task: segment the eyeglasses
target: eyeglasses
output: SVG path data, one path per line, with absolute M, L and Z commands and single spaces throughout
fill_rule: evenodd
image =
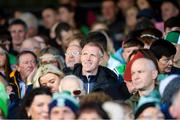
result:
M 76 51 L 71 51 L 73 52 L 66 52 L 65 55 L 67 56 L 71 56 L 69 55 L 75 56 L 80 55 L 80 52 Z
M 164 57 L 158 60 L 163 64 L 168 64 L 170 62 L 174 62 L 173 59 L 174 61 L 174 56 L 170 56 L 172 57 Z

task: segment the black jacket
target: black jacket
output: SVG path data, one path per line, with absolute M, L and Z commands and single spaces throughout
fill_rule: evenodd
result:
M 102 91 L 104 92 L 114 99 L 121 99 L 119 100 L 126 99 L 127 97 L 126 92 L 128 93 L 127 87 L 125 87 L 125 92 L 121 91 L 122 87 L 120 83 L 118 82 L 118 78 L 116 74 L 114 72 L 107 68 L 102 66 L 99 66 L 97 74 L 95 77 L 95 82 L 96 80 L 94 87 L 93 86 L 93 91 Z M 82 74 L 82 65 L 80 64 L 76 64 L 73 71 L 73 74 L 77 76 L 84 82 L 85 82 L 83 77 Z M 124 85 L 123 86 L 124 88 Z

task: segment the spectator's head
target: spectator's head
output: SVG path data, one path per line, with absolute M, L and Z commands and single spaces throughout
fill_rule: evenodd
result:
M 82 66 L 83 66 L 82 69 L 82 74 L 87 75 L 96 75 L 98 71 L 98 68 L 102 60 L 104 52 L 103 53 L 103 49 L 98 43 L 92 42 L 90 42 L 85 45 L 84 46 L 82 50 L 81 58 Z
M 20 74 L 20 75 L 23 80 L 26 80 L 28 76 L 37 66 L 37 56 L 32 52 L 28 51 L 24 51 L 20 53 L 17 57 L 17 70 Z
M 74 24 L 72 23 L 71 23 L 73 19 L 74 21 L 74 15 L 75 15 L 74 11 L 75 13 L 73 6 L 70 5 L 72 4 L 62 4 L 64 5 L 60 5 L 58 8 L 58 17 L 60 18 L 58 18 L 60 22 L 66 22 L 70 24 Z
M 59 90 L 60 92 L 67 91 L 71 92 L 71 95 L 76 97 L 77 95 L 77 97 L 81 95 L 84 95 L 85 93 L 84 89 L 84 85 L 81 79 L 73 75 L 69 75 L 65 76 L 61 81 L 61 85 L 60 83 Z
M 134 30 L 137 22 L 138 9 L 134 6 L 127 8 L 125 12 L 126 23 L 127 27 L 131 30 Z
M 123 47 L 123 51 L 122 56 L 126 62 L 127 62 L 130 55 L 134 50 L 139 50 L 137 49 L 143 48 L 144 44 L 138 39 L 133 38 L 135 39 L 130 39 L 124 42 L 122 46 Z
M 171 67 L 172 69 L 174 56 L 176 53 L 176 47 L 168 41 L 164 40 L 158 40 L 154 42 L 153 42 L 151 46 L 150 45 L 150 50 L 152 51 L 156 58 L 158 62 L 158 65 L 160 73 L 167 73 L 171 72 Z
M 150 19 L 142 17 L 143 18 L 139 18 L 136 25 L 135 29 L 138 30 L 142 30 L 156 27 L 154 25 L 154 24 Z
M 151 4 L 150 0 L 136 0 L 136 3 L 139 9 L 141 10 L 151 8 Z
M 57 42 L 60 46 L 61 45 L 63 49 L 66 49 L 69 43 L 70 42 L 68 38 L 72 36 L 73 36 L 74 33 L 72 28 L 68 23 L 62 22 L 58 24 L 55 30 L 55 31 Z
M 20 50 L 21 52 L 24 51 L 30 51 L 34 53 L 38 56 L 40 52 L 41 48 L 40 50 L 40 46 L 39 42 L 38 42 L 33 38 L 29 38 L 25 39 L 22 43 Z
M 68 47 L 65 54 L 65 60 L 66 66 L 71 68 L 72 69 L 73 69 L 75 64 L 78 63 L 80 63 L 80 57 L 82 48 L 80 46 L 72 45 Z
M 158 71 L 155 64 L 154 63 L 151 59 L 143 58 L 138 58 L 140 59 L 136 59 L 132 64 L 131 69 L 131 74 L 132 82 L 134 86 L 138 91 L 140 95 L 140 96 L 144 96 L 149 95 L 150 92 L 154 89 L 155 85 L 155 81 L 157 77 L 158 73 Z
M 107 27 L 106 23 L 99 21 L 97 21 L 94 23 L 93 24 L 91 27 L 91 31 L 105 30 L 108 30 L 108 25 Z
M 80 43 L 81 45 L 81 41 L 85 38 L 84 37 L 81 33 L 75 33 L 77 34 L 73 34 L 73 36 L 72 36 L 67 39 L 67 41 L 70 41 L 68 45 L 68 47 L 72 45 L 79 46 L 81 46 Z
M 95 102 L 91 102 L 81 105 L 81 106 L 79 110 L 78 120 L 79 119 L 109 119 L 109 117 L 105 110 L 103 109 L 101 104 L 97 103 L 94 101 Z
M 42 12 L 42 16 L 44 24 L 45 27 L 50 30 L 50 28 L 51 30 L 53 26 L 58 22 L 57 19 L 58 15 L 55 7 L 51 6 L 47 6 L 49 7 L 44 8 Z
M 174 66 L 179 67 L 180 63 L 180 31 L 172 31 L 167 34 L 165 39 L 175 45 L 176 49 L 176 53 L 174 57 Z
M 27 25 L 28 28 L 27 33 L 27 37 L 32 37 L 36 35 L 37 35 L 38 31 L 38 18 L 37 20 L 36 16 L 29 12 L 25 12 L 27 13 L 22 13 L 22 14 L 19 19 L 23 20 Z
M 39 45 L 40 43 L 40 48 L 41 50 L 45 49 L 50 45 L 49 42 L 49 38 L 47 36 L 41 35 L 36 35 L 38 36 L 34 36 L 33 39 L 38 42 Z
M 103 17 L 108 21 L 109 21 L 113 22 L 116 18 L 117 11 L 117 7 L 114 1 L 112 0 L 103 0 L 102 4 L 101 8 L 102 7 L 101 9 Z
M 15 50 L 17 48 L 14 48 L 14 47 L 19 46 L 20 46 L 26 37 L 27 31 L 27 26 L 25 22 L 19 19 L 16 19 L 12 21 L 9 26 L 9 30 L 11 34 L 13 47 Z
M 158 70 L 157 60 L 156 59 L 151 51 L 147 49 L 141 49 L 133 51 L 131 55 L 130 55 L 128 59 L 129 59 L 127 63 L 126 68 L 124 74 L 124 79 L 126 83 L 126 85 L 130 93 L 134 93 L 136 90 L 136 89 L 133 84 L 131 76 L 131 67 L 133 63 L 136 59 L 143 58 L 151 59 L 155 65 L 157 70 Z
M 149 48 L 153 42 L 162 38 L 162 32 L 155 28 L 149 28 L 144 30 L 143 30 L 140 36 L 140 40 L 144 43 L 144 48 L 150 49 Z
M 164 22 L 164 33 L 166 36 L 168 32 L 172 31 L 176 31 L 176 30 L 180 31 L 180 25 L 179 20 L 180 22 L 180 17 L 178 16 L 174 17 L 172 17 L 168 19 Z
M 11 49 L 12 45 L 12 38 L 10 33 L 5 27 L 1 27 L 0 25 L 0 46 L 4 47 L 7 51 L 10 51 L 12 48 Z
M 162 18 L 164 21 L 168 20 L 169 18 L 174 17 L 179 15 L 179 7 L 180 9 L 178 2 L 175 0 L 164 0 L 161 6 Z
M 47 65 L 43 65 L 39 67 L 34 77 L 34 87 L 45 86 L 43 87 L 48 87 L 50 88 L 52 93 L 54 93 L 59 91 L 59 87 L 61 79 L 65 76 L 64 75 L 62 71 L 61 71 L 55 66 L 51 64 L 45 64 Z
M 25 119 L 34 119 L 32 120 L 39 119 L 48 120 L 49 118 L 48 110 L 48 106 L 51 101 L 51 99 L 52 93 L 51 93 L 49 88 L 45 88 L 41 87 L 42 88 L 36 88 L 31 91 L 30 92 L 30 93 L 25 95 L 25 97 L 24 97 L 21 105 L 20 106 L 20 110 L 18 112 L 19 115 L 18 115 L 22 120 L 22 118 Z
M 160 107 L 160 101 L 157 99 L 149 97 L 141 97 L 139 101 L 138 105 L 135 112 L 135 119 L 148 119 L 146 118 L 151 119 L 163 120 L 165 119 Z
M 76 118 L 78 109 L 79 109 L 79 104 L 77 100 L 69 94 L 67 92 L 63 92 L 61 93 L 57 93 L 53 95 L 53 99 L 50 104 L 49 107 L 50 119 L 52 120 L 61 119 L 70 120 L 74 120 Z

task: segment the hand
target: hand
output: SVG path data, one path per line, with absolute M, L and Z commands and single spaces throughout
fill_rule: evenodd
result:
M 28 85 L 32 84 L 33 79 L 35 74 L 37 70 L 37 67 L 35 67 L 32 72 L 31 72 L 27 78 L 26 83 Z

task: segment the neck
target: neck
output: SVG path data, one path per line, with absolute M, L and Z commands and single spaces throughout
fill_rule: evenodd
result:
M 13 44 L 13 49 L 19 53 L 20 52 L 21 44 Z
M 155 86 L 155 84 L 153 84 L 147 88 L 143 90 L 139 90 L 138 92 L 140 96 L 147 96 L 154 90 Z
M 91 71 L 83 71 L 82 69 L 82 75 L 85 75 L 87 77 L 91 75 L 96 75 L 98 71 L 98 69 Z

